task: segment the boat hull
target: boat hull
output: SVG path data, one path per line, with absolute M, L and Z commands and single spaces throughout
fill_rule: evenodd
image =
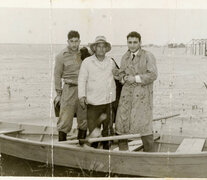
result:
M 66 144 L 62 144 L 53 141 L 45 143 L 46 142 L 39 142 L 28 140 L 12 137 L 5 135 L 0 135 L 0 152 L 9 155 L 25 159 L 47 163 L 63 166 L 85 169 L 91 171 L 95 171 L 121 174 L 138 176 L 155 177 L 174 177 L 197 178 L 207 178 L 207 171 L 206 173 L 207 166 L 207 153 L 203 152 L 196 154 L 168 153 L 155 153 L 133 152 L 121 152 L 109 151 L 98 149 L 87 149 Z

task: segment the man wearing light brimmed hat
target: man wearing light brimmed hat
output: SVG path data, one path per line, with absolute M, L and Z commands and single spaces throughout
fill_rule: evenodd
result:
M 113 60 L 104 55 L 111 50 L 111 45 L 104 36 L 97 36 L 94 43 L 92 43 L 89 45 L 94 54 L 84 60 L 81 66 L 78 79 L 78 96 L 80 100 L 80 103 L 83 109 L 87 108 L 87 123 L 90 134 L 99 124 L 98 119 L 102 114 L 106 114 L 106 119 L 102 122 L 103 126 L 102 136 L 108 136 L 113 134 L 112 121 L 112 115 L 111 110 L 112 102 L 115 101 L 116 95 L 116 87 L 113 75 L 112 70 L 115 66 Z M 109 142 L 103 142 L 103 149 L 109 149 Z M 97 147 L 97 142 L 91 146 Z
M 106 52 L 109 52 L 111 49 L 111 44 L 108 42 L 107 42 L 105 37 L 103 36 L 97 36 L 94 43 L 91 43 L 89 44 L 91 51 L 95 53 L 96 51 L 96 45 L 100 43 L 105 43 L 106 47 L 105 45 L 106 49 Z

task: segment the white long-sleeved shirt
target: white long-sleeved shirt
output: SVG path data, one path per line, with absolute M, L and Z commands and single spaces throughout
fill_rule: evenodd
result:
M 86 96 L 88 104 L 97 105 L 107 104 L 112 102 L 115 101 L 116 95 L 116 87 L 114 79 L 112 72 L 112 70 L 115 66 L 115 65 L 112 59 L 108 57 L 104 57 L 106 58 L 102 61 L 99 61 L 96 57 L 95 55 L 94 55 L 87 58 L 82 62 L 79 74 L 78 81 L 78 95 L 79 99 Z

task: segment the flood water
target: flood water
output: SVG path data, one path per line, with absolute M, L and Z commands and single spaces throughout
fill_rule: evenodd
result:
M 1 121 L 22 123 L 49 125 L 55 126 L 57 121 L 54 116 L 52 105 L 52 101 L 55 95 L 54 89 L 53 78 L 54 59 L 56 54 L 66 45 L 58 45 L 54 46 L 44 45 L 6 45 L 0 44 L 0 60 L 1 64 L 0 69 L 0 99 L 0 117 Z M 207 125 L 207 90 L 202 82 L 207 82 L 207 57 L 193 56 L 186 54 L 185 48 L 171 49 L 164 47 L 159 48 L 147 48 L 156 56 L 159 75 L 154 85 L 154 118 L 175 114 L 179 113 L 181 115 L 168 121 L 164 125 L 159 122 L 154 123 L 155 130 L 171 132 L 178 131 L 188 132 L 193 136 L 202 134 L 207 135 L 206 129 Z M 83 171 L 75 169 L 55 166 L 34 162 L 24 160 L 3 155 L 1 158 L 0 172 L 2 176 L 45 176 L 78 177 L 104 177 L 110 175 L 100 173 Z M 115 46 L 108 55 L 112 56 L 119 65 L 121 57 L 126 50 L 126 46 Z M 109 174 L 113 177 L 121 175 Z
M 0 160 L 1 170 L 0 175 L 3 176 L 22 176 L 43 177 L 135 177 L 135 176 L 110 173 L 105 173 L 80 169 L 61 166 L 56 166 L 49 164 L 33 161 L 23 159 L 10 156 L 3 154 L 2 153 Z

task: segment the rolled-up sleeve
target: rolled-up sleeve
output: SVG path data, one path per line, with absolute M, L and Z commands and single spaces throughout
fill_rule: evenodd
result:
M 78 97 L 79 99 L 83 97 L 86 97 L 86 88 L 88 76 L 87 62 L 86 60 L 82 62 L 78 78 Z
M 56 91 L 62 91 L 62 79 L 61 81 L 63 70 L 63 62 L 61 58 L 57 56 L 56 59 L 54 71 L 54 73 L 55 87 Z
M 149 52 L 148 51 L 146 55 L 147 61 L 147 69 L 146 73 L 142 74 L 139 74 L 141 80 L 141 84 L 145 85 L 148 84 L 149 84 L 156 80 L 158 75 L 157 71 L 156 60 L 153 54 Z

